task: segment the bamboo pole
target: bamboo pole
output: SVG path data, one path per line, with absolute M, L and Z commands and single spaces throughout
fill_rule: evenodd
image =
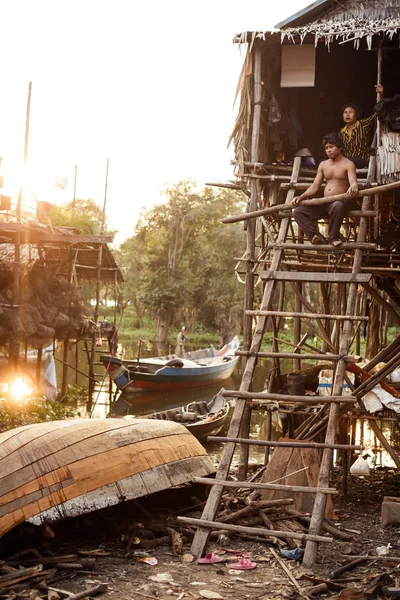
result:
M 261 48 L 257 47 L 254 54 L 253 75 L 253 115 L 251 145 L 251 159 L 256 163 L 259 159 L 260 134 L 261 128 L 262 108 L 261 104 L 263 91 L 262 84 L 262 57 Z M 255 275 L 251 261 L 246 266 L 245 304 L 244 325 L 244 349 L 247 350 L 251 347 L 253 318 L 246 315 L 246 310 L 252 309 L 254 305 L 254 285 Z M 253 220 L 248 223 L 247 228 L 247 238 L 246 257 L 253 261 L 255 256 L 256 222 Z M 240 451 L 238 477 L 246 480 L 248 466 L 249 452 L 249 446 L 241 446 Z M 256 208 L 261 197 L 261 190 L 259 181 L 252 180 L 250 186 L 250 199 L 248 207 L 251 212 Z M 251 411 L 245 407 L 241 422 L 241 431 L 243 437 L 247 437 L 250 431 Z
M 400 188 L 400 181 L 368 188 L 359 191 L 356 195 L 352 196 L 345 194 L 341 194 L 320 198 L 305 199 L 299 204 L 306 206 L 317 206 L 326 205 L 338 201 L 354 200 L 354 199 L 362 197 L 367 197 Z M 224 223 L 232 223 L 247 220 L 264 215 L 271 214 L 282 211 L 292 210 L 292 205 L 284 204 L 274 206 L 265 208 L 257 211 L 249 212 L 243 214 L 225 218 L 221 221 Z
M 297 314 L 294 319 L 293 328 L 293 340 L 295 345 L 299 344 L 301 337 L 301 314 L 303 305 L 301 300 L 302 296 L 303 288 L 301 282 L 295 282 L 294 286 L 296 290 L 295 301 L 295 311 Z M 298 372 L 301 368 L 301 363 L 300 359 L 295 358 L 297 359 L 293 359 L 293 370 Z M 294 352 L 297 353 L 300 351 L 298 350 Z
M 89 396 L 87 409 L 89 414 L 91 415 L 96 380 L 95 379 L 94 369 L 97 327 L 94 329 L 92 337 L 92 345 L 90 354 L 89 371 Z M 94 316 L 93 319 L 97 326 L 99 314 L 101 278 L 103 244 L 99 244 L 98 249 L 96 283 L 96 290 Z M 106 168 L 104 199 L 102 213 L 102 220 L 101 224 L 100 235 L 104 236 L 106 209 L 108 181 L 109 163 L 109 159 L 107 159 Z
M 12 287 L 12 301 L 13 305 L 19 305 L 21 298 L 21 264 L 21 253 L 20 249 L 21 241 L 21 231 L 18 230 L 14 247 L 14 267 Z M 26 112 L 25 137 L 24 140 L 24 165 L 27 165 L 28 155 L 30 118 L 31 95 L 32 91 L 32 84 L 30 81 L 28 88 L 28 94 Z M 19 359 L 20 345 L 18 340 L 16 337 L 10 344 L 10 362 L 13 369 L 17 369 Z M 19 224 L 21 221 L 21 209 L 23 194 L 23 186 L 21 182 L 18 194 L 16 211 L 17 221 Z

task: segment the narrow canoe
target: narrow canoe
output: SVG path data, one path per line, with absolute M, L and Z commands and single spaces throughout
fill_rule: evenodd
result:
M 200 441 L 206 441 L 208 436 L 216 435 L 220 432 L 228 418 L 230 404 L 228 400 L 223 397 L 220 392 L 209 401 L 203 400 L 196 401 L 184 406 L 180 406 L 155 412 L 141 416 L 139 418 L 163 420 L 181 423 Z M 129 410 L 134 407 L 122 394 L 114 405 L 112 411 L 114 415 L 118 414 L 127 418 L 134 418 L 129 415 Z
M 24 426 L 0 434 L 0 536 L 25 520 L 39 524 L 86 513 L 127 500 L 140 497 L 191 481 L 195 477 L 213 473 L 215 469 L 206 452 L 197 439 L 182 425 L 168 421 L 133 419 L 84 419 L 49 422 Z

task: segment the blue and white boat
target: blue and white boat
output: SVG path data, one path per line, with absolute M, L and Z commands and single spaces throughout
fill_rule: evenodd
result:
M 234 355 L 240 344 L 239 339 L 236 335 L 231 342 L 217 351 L 212 347 L 187 353 L 181 358 L 175 355 L 137 360 L 122 360 L 110 355 L 101 355 L 100 359 L 108 373 L 119 389 L 133 391 L 171 390 L 188 389 L 204 386 L 229 379 L 233 372 L 239 359 Z

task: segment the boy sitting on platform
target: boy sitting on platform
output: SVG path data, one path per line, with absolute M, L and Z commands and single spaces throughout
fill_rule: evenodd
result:
M 303 194 L 294 198 L 292 202 L 293 209 L 293 216 L 300 227 L 312 244 L 324 244 L 329 243 L 337 247 L 343 242 L 340 238 L 340 228 L 344 217 L 349 210 L 351 203 L 347 201 L 336 201 L 326 205 L 300 206 L 303 199 L 314 198 L 319 191 L 324 179 L 327 181 L 324 191 L 324 197 L 346 193 L 350 198 L 358 193 L 358 185 L 355 164 L 342 155 L 343 141 L 341 135 L 335 132 L 326 135 L 322 141 L 328 159 L 320 163 L 314 182 Z M 328 241 L 317 230 L 314 222 L 324 218 L 329 218 Z

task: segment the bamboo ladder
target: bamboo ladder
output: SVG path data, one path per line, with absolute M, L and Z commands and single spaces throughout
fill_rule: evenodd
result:
M 327 496 L 338 492 L 328 486 L 333 449 L 345 450 L 357 447 L 335 443 L 338 423 L 342 408 L 354 403 L 358 398 L 342 398 L 342 389 L 345 379 L 346 362 L 353 358 L 348 356 L 354 321 L 368 319 L 357 316 L 356 305 L 358 284 L 367 284 L 372 275 L 360 273 L 363 251 L 375 248 L 374 244 L 366 244 L 367 220 L 371 215 L 369 195 L 363 199 L 356 242 L 344 244 L 345 249 L 354 251 L 351 273 L 322 273 L 280 270 L 285 250 L 315 251 L 316 247 L 309 244 L 287 242 L 288 232 L 293 229 L 289 213 L 284 213 L 273 249 L 269 270 L 258 273 L 265 283 L 260 311 L 245 311 L 258 318 L 250 349 L 240 354 L 248 355 L 239 391 L 224 391 L 224 396 L 234 396 L 237 400 L 215 479 L 196 478 L 197 482 L 213 485 L 200 520 L 180 517 L 181 521 L 198 526 L 191 549 L 195 556 L 203 556 L 212 528 L 228 528 L 226 524 L 215 521 L 224 487 L 243 487 L 244 476 L 238 483 L 227 480 L 236 444 L 246 442 L 246 447 L 253 442 L 249 438 L 248 402 L 260 397 L 281 404 L 288 403 L 288 395 L 249 392 L 258 356 L 266 356 L 260 351 L 267 319 L 271 316 L 292 316 L 296 318 L 315 319 L 323 332 L 323 320 L 334 319 L 344 322 L 339 354 L 311 355 L 337 364 L 332 395 L 311 399 L 307 397 L 297 396 L 291 397 L 291 401 L 324 404 L 330 405 L 324 445 L 306 441 L 298 442 L 274 442 L 271 446 L 282 445 L 293 447 L 318 447 L 323 448 L 318 484 L 316 488 L 263 483 L 246 483 L 245 487 L 260 489 L 277 489 L 291 492 L 316 493 L 309 534 L 300 534 L 306 543 L 304 565 L 312 565 L 316 560 L 319 543 L 333 540 L 320 535 L 325 512 Z M 277 282 L 289 282 L 294 288 L 303 282 L 348 284 L 348 294 L 344 315 L 316 314 L 311 306 L 311 313 L 301 313 L 301 303 L 310 310 L 305 300 L 296 303 L 296 312 L 286 313 L 270 310 Z M 294 161 L 289 190 L 286 197 L 285 205 L 290 205 L 293 199 L 300 171 L 301 159 L 297 157 Z M 243 532 L 248 529 L 255 534 L 276 537 L 296 537 L 295 533 L 231 526 Z M 371 185 L 375 172 L 375 158 L 371 157 L 366 181 Z M 331 253 L 338 250 L 329 245 L 318 246 L 318 252 Z M 310 354 L 295 354 L 291 355 L 295 361 L 310 360 Z M 281 354 L 277 351 L 267 353 L 268 357 L 278 360 Z M 302 298 L 299 291 L 295 298 Z M 269 442 L 260 442 L 267 446 Z

